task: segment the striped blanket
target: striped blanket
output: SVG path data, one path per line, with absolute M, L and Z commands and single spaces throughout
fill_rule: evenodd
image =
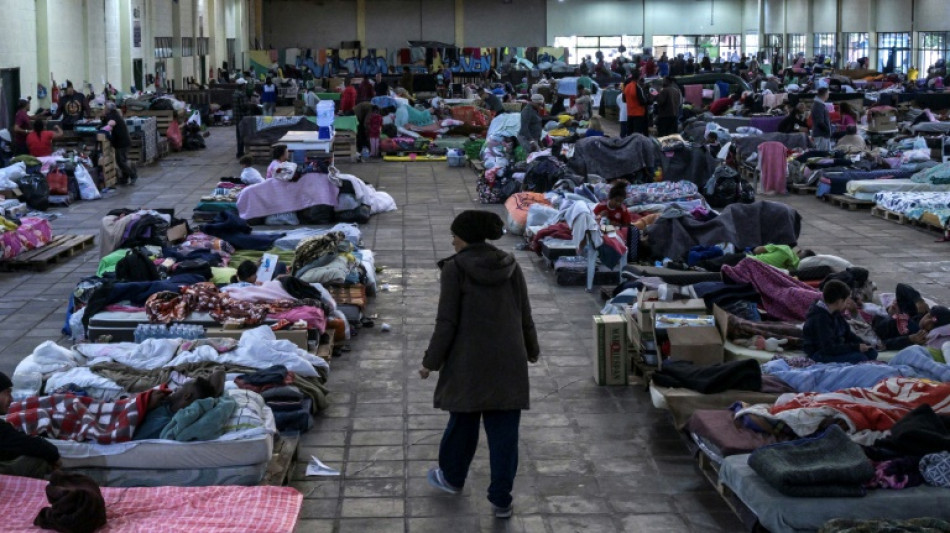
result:
M 42 397 L 33 397 L 11 404 L 5 420 L 24 433 L 31 435 L 42 435 L 59 440 L 94 441 L 100 444 L 107 444 L 131 441 L 136 428 L 144 418 L 150 392 L 144 392 L 130 398 L 109 402 L 67 394 L 59 394 Z
M 97 531 L 103 533 L 150 531 L 193 533 L 288 533 L 293 531 L 303 498 L 300 492 L 290 487 L 258 486 L 254 487 L 228 486 L 189 487 L 168 487 L 101 488 L 107 511 L 107 525 Z M 49 505 L 45 491 L 47 481 L 19 477 L 0 475 L 0 514 L 3 518 L 2 530 L 6 533 L 43 531 L 32 524 L 40 509 Z

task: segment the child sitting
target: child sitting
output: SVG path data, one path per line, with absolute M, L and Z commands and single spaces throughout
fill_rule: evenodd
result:
M 593 210 L 595 217 L 599 219 L 605 217 L 611 225 L 621 228 L 629 227 L 633 222 L 633 217 L 624 205 L 627 195 L 626 187 L 627 183 L 621 180 L 617 180 L 610 188 L 608 194 L 608 199 L 604 202 L 599 203 Z
M 286 145 L 281 144 L 279 145 L 275 145 L 272 149 L 272 155 L 273 159 L 266 171 L 266 179 L 270 179 L 274 178 L 278 168 L 280 167 L 282 163 L 287 162 L 289 158 L 289 151 Z
M 858 363 L 877 359 L 877 353 L 874 348 L 864 343 L 851 329 L 841 312 L 850 304 L 851 288 L 846 284 L 838 280 L 833 280 L 826 283 L 822 291 L 822 299 L 811 306 L 807 314 L 803 329 L 803 348 L 807 356 L 818 363 Z
M 249 185 L 259 183 L 264 181 L 264 179 L 258 171 L 253 166 L 253 156 L 245 155 L 240 159 L 240 163 L 244 168 L 240 176 L 242 183 Z

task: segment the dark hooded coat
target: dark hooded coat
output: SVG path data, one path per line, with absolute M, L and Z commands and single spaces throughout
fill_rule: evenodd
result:
M 529 384 L 527 362 L 537 360 L 539 348 L 523 273 L 514 257 L 487 243 L 471 244 L 455 255 L 441 261 L 441 289 L 435 328 L 423 362 L 426 368 L 440 373 L 434 396 L 434 407 L 453 412 L 472 412 L 529 409 Z

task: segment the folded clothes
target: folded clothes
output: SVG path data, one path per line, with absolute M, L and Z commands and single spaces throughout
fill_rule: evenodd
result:
M 874 468 L 858 444 L 854 443 L 840 427 L 833 425 L 818 436 L 766 446 L 753 451 L 749 458 L 749 466 L 782 494 L 794 497 L 862 497 L 866 492 L 864 485 L 872 479 L 875 473 Z

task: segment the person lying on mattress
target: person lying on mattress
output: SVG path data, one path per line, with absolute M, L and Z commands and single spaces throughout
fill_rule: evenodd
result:
M 54 445 L 39 437 L 26 435 L 7 422 L 0 420 L 0 474 L 38 478 L 44 478 L 59 466 L 60 456 L 58 449 Z M 0 415 L 6 415 L 12 400 L 12 380 L 0 371 Z
M 223 371 L 217 369 L 209 379 L 200 378 L 187 382 L 172 393 L 166 385 L 125 398 L 109 402 L 72 394 L 56 394 L 40 397 L 31 397 L 21 402 L 14 402 L 5 417 L 6 421 L 25 434 L 35 436 L 44 436 L 58 440 L 91 441 L 101 444 L 110 444 L 150 438 L 159 438 L 178 412 L 206 399 L 220 397 L 223 391 L 225 375 Z M 228 417 L 236 406 L 235 401 L 221 398 L 222 408 L 208 418 L 219 418 L 227 408 Z M 217 407 L 217 402 L 207 402 L 199 406 L 209 408 L 202 411 L 198 417 L 188 422 L 193 423 Z M 174 437 L 161 436 L 175 440 L 181 440 Z
M 827 282 L 822 290 L 822 298 L 809 308 L 803 328 L 803 350 L 808 357 L 819 363 L 858 363 L 877 359 L 877 353 L 875 349 L 862 341 L 851 329 L 842 312 L 850 303 L 851 289 L 846 283 L 837 280 Z

